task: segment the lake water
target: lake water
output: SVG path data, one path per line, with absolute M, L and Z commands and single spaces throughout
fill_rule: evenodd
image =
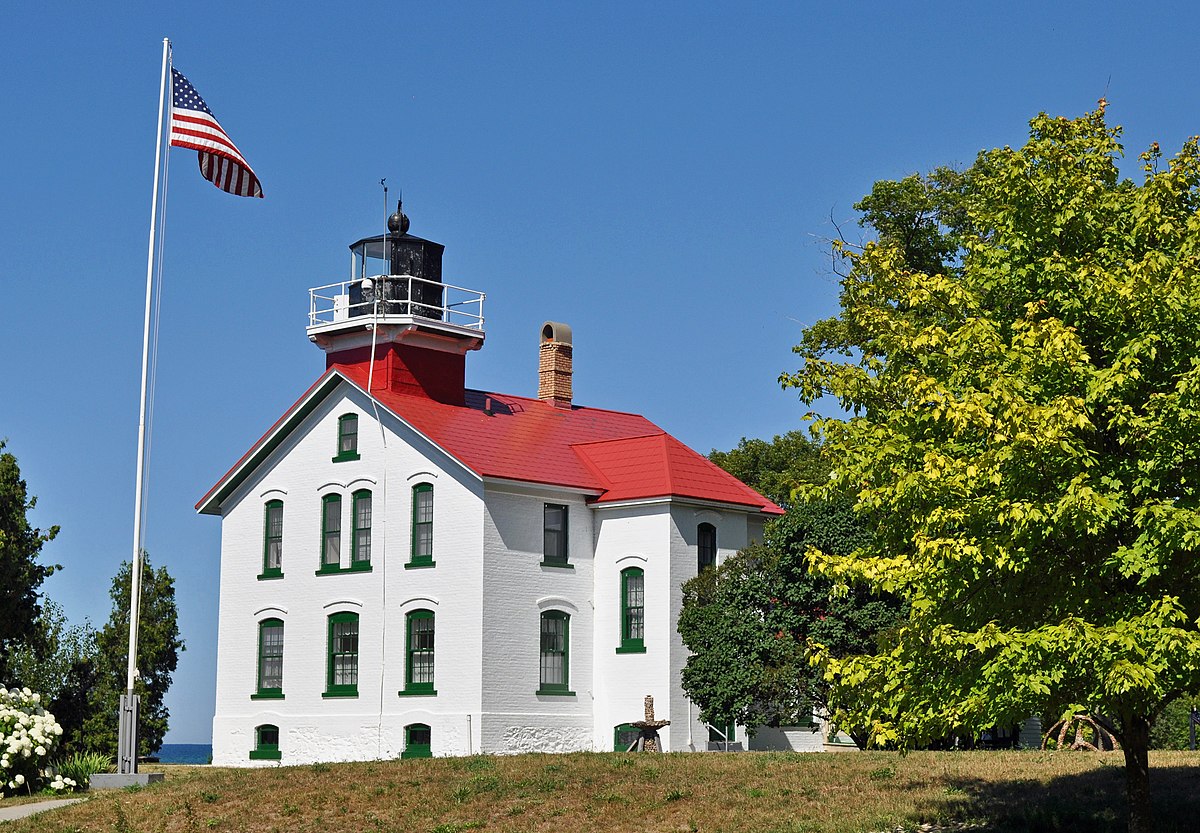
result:
M 164 743 L 157 754 L 161 763 L 170 764 L 183 764 L 202 765 L 211 763 L 212 744 L 168 744 Z

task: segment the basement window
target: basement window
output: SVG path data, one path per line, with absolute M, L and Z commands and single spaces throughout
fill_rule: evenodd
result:
M 250 751 L 249 756 L 250 760 L 281 760 L 281 753 L 279 747 L 279 730 L 276 725 L 265 724 L 255 727 L 255 733 L 256 744 L 254 749 Z

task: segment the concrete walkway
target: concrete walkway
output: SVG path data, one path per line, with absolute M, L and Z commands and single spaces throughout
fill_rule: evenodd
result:
M 64 799 L 55 799 L 0 808 L 0 822 L 15 820 L 36 814 L 44 811 L 79 802 L 85 800 L 82 798 L 68 798 Z

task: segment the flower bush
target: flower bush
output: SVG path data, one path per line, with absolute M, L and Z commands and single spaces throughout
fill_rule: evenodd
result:
M 31 793 L 44 789 L 54 792 L 69 791 L 77 785 L 73 779 L 64 777 L 48 766 L 49 757 L 63 732 L 53 716 L 42 707 L 40 695 L 27 688 L 6 690 L 0 686 L 0 792 L 7 795 L 17 792 Z

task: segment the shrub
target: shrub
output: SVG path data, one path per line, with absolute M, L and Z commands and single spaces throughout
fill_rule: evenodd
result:
M 29 794 L 44 788 L 54 791 L 68 791 L 76 785 L 73 779 L 64 777 L 47 767 L 47 762 L 62 733 L 62 729 L 51 714 L 42 707 L 40 695 L 28 689 L 0 689 L 0 791 L 6 795 L 21 791 Z
M 80 787 L 85 788 L 89 785 L 91 775 L 98 773 L 102 773 L 110 771 L 113 760 L 107 755 L 100 753 L 77 753 L 67 758 L 54 763 L 51 767 L 59 774 L 72 781 Z

